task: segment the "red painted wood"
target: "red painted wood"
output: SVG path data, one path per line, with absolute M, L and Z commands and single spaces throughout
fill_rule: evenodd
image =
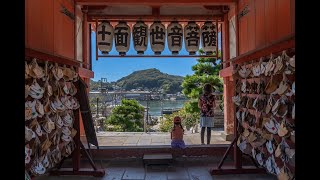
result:
M 43 52 L 49 53 L 53 53 L 53 1 L 51 0 L 29 0 L 25 2 L 27 8 L 28 8 L 26 12 L 25 11 L 26 17 L 26 37 L 27 40 L 26 47 L 29 48 L 37 49 Z
M 86 11 L 83 11 L 83 15 L 82 32 L 82 48 L 83 58 L 83 62 L 90 64 L 89 63 L 89 56 L 88 58 L 89 50 L 89 37 L 88 39 L 89 34 L 88 30 L 87 15 Z M 90 68 L 86 65 L 82 66 L 85 68 Z
M 118 22 L 120 18 L 121 19 L 124 20 L 128 22 L 136 22 L 138 18 L 139 20 L 140 18 L 145 22 L 152 22 L 156 19 L 161 19 L 162 22 L 171 22 L 173 18 L 174 19 L 175 19 L 182 23 L 183 22 L 187 22 L 191 19 L 198 22 L 204 22 L 210 19 L 214 20 L 218 19 L 219 23 L 223 21 L 223 15 L 220 14 L 216 15 L 168 15 L 162 15 L 158 16 L 154 15 L 143 15 L 145 16 L 138 15 L 95 15 L 89 14 L 88 17 L 88 22 L 95 22 L 96 19 L 100 20 L 99 21 L 103 20 L 107 20 L 113 22 Z
M 223 61 L 229 60 L 230 56 L 230 50 L 229 33 L 229 23 L 228 14 L 225 14 L 224 17 L 224 22 L 222 26 L 222 32 L 223 38 L 222 42 L 223 46 Z M 224 68 L 229 66 L 229 63 L 225 64 L 223 64 L 223 66 Z
M 28 37 L 28 22 L 29 24 L 28 20 L 28 16 L 29 14 L 28 9 L 30 9 L 29 6 L 30 6 L 28 2 L 25 2 L 25 17 L 24 15 L 25 19 L 25 47 L 31 47 L 29 46 Z
M 232 76 L 233 70 L 233 66 L 229 66 L 229 67 L 223 69 L 219 71 L 219 76 L 225 78 L 223 77 L 227 77 Z
M 239 11 L 237 12 L 239 12 L 244 8 L 245 4 L 244 0 L 238 0 L 238 7 Z
M 265 7 L 265 0 L 255 0 L 255 37 L 255 48 L 261 47 L 265 45 L 266 43 L 266 24 Z
M 239 44 L 240 42 L 239 47 L 239 53 L 242 54 L 247 52 L 248 50 L 248 16 L 243 16 L 241 19 L 240 17 L 239 24 L 240 22 L 239 26 L 240 30 L 239 33 L 240 31 Z
M 240 52 L 239 45 L 240 47 L 240 30 L 241 32 L 240 27 L 240 25 L 238 17 L 239 7 L 238 8 L 238 3 L 236 3 L 235 6 L 235 22 L 236 28 L 235 26 L 236 34 L 236 56 L 239 56 Z
M 87 78 L 94 78 L 94 72 L 84 68 L 79 67 L 78 70 L 78 74 L 79 72 L 80 77 Z
M 75 59 L 75 54 L 74 49 L 75 45 L 74 32 L 74 25 L 75 21 L 71 19 L 67 16 L 59 11 L 61 11 L 61 4 L 62 3 L 64 2 L 60 0 L 54 2 L 54 12 L 53 10 L 54 18 L 54 53 L 57 54 L 73 59 Z M 74 8 L 67 3 L 62 4 L 66 8 L 71 12 L 74 12 Z
M 294 34 L 294 21 L 293 17 L 295 16 L 294 3 L 292 0 L 239 0 L 238 2 L 239 10 L 236 12 L 240 13 L 247 4 L 249 7 L 249 13 L 242 17 L 239 21 L 239 54 L 243 54 L 255 49 L 260 48 Z
M 29 58 L 26 60 L 30 60 L 30 58 L 36 58 L 43 61 L 55 62 L 59 64 L 64 65 L 64 64 L 73 66 L 78 67 L 80 66 L 80 62 L 76 61 L 75 61 L 72 59 L 70 59 L 63 57 L 55 55 L 42 52 L 38 50 L 27 48 L 25 48 L 25 56 Z
M 272 42 L 277 40 L 277 32 L 276 13 L 277 13 L 276 8 L 276 1 L 278 0 L 266 0 L 265 8 L 266 26 L 266 35 L 267 43 L 272 43 Z
M 73 7 L 73 13 L 75 17 L 73 25 L 73 33 L 74 31 L 73 36 L 73 55 L 74 59 L 79 61 L 77 56 L 78 48 L 77 50 L 78 45 L 77 40 L 77 35 L 74 33 L 79 31 L 76 29 L 79 29 L 81 26 L 78 28 L 76 27 L 80 25 L 77 25 L 76 20 L 78 15 L 77 12 L 76 4 L 74 2 Z M 82 63 L 80 67 L 83 67 L 83 65 Z M 82 43 L 81 46 L 82 48 Z M 80 61 L 82 61 L 81 59 Z
M 276 8 L 277 6 L 276 12 L 277 10 L 277 22 L 276 20 L 277 26 L 277 39 L 290 35 L 292 33 L 291 28 L 292 21 L 291 16 L 291 7 L 290 9 L 291 0 L 277 0 L 276 3 L 277 3 Z
M 255 47 L 255 19 L 256 15 L 255 2 L 254 0 L 251 0 L 249 4 L 249 13 L 247 14 L 248 24 L 248 36 L 247 34 L 248 47 L 247 51 L 249 51 L 255 49 L 256 45 Z
M 135 5 L 139 4 L 144 5 L 189 5 L 214 5 L 233 4 L 234 2 L 234 0 L 213 0 L 215 1 L 209 0 L 196 0 L 198 1 L 192 0 L 156 0 L 158 1 L 152 0 L 105 0 L 75 0 L 76 3 L 82 5 L 117 5 L 130 4 Z
M 295 0 L 291 0 L 291 4 L 290 2 L 291 8 L 290 6 L 291 12 L 290 10 L 291 14 L 290 12 L 291 19 L 291 23 L 292 21 L 291 26 L 292 35 L 293 34 L 295 34 Z
M 250 51 L 230 60 L 238 64 L 249 61 L 257 59 L 261 57 L 268 56 L 272 53 L 275 53 L 280 52 L 287 49 L 294 48 L 295 46 L 295 35 L 284 38 L 283 39 L 272 43 L 272 44 Z

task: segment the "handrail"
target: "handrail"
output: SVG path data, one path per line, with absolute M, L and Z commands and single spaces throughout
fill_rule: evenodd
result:
M 28 57 L 24 59 L 29 61 L 33 59 L 31 58 L 37 58 L 37 60 L 42 61 L 48 61 L 64 65 L 64 64 L 72 66 L 79 67 L 82 65 L 80 64 L 86 64 L 87 66 L 91 66 L 89 65 L 91 64 L 78 61 L 68 58 L 57 55 L 49 54 L 51 53 L 41 52 L 41 51 L 30 48 L 25 48 L 25 57 Z

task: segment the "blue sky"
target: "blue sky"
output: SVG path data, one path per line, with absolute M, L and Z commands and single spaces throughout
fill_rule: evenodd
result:
M 96 60 L 96 47 L 95 45 L 96 41 L 95 36 L 95 32 L 92 32 L 92 69 L 94 72 L 94 76 L 93 80 L 96 81 L 100 80 L 102 78 L 107 78 L 108 82 L 116 81 L 121 78 L 128 75 L 137 70 L 142 70 L 152 68 L 158 68 L 161 72 L 166 73 L 173 75 L 177 75 L 184 76 L 193 74 L 191 67 L 197 63 L 196 58 L 101 58 L 100 56 L 99 60 Z M 130 48 L 126 55 L 135 55 L 137 54 L 133 47 L 133 41 L 131 40 Z M 146 55 L 154 55 L 149 43 L 148 48 L 144 53 Z M 161 55 L 171 55 L 171 53 L 167 47 L 167 43 L 165 48 Z M 185 49 L 183 41 L 183 46 L 181 52 L 180 50 L 179 55 L 187 55 L 188 53 Z M 113 55 L 118 55 L 118 52 L 116 51 L 113 42 L 113 47 L 111 52 L 108 54 Z M 219 43 L 218 45 L 221 50 L 221 45 L 220 32 L 219 34 Z

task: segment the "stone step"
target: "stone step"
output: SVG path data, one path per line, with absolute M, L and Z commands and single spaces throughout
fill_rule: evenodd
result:
M 171 153 L 160 153 L 158 154 L 144 154 L 143 157 L 143 163 L 146 168 L 146 166 L 155 165 L 171 165 L 173 162 L 173 157 Z

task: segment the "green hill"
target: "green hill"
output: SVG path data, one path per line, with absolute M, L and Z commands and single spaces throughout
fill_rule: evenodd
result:
M 129 75 L 122 78 L 115 82 L 109 83 L 107 84 L 109 85 L 111 91 L 112 85 L 115 85 L 122 88 L 122 89 L 129 90 L 135 89 L 136 90 L 145 90 L 162 91 L 166 93 L 174 93 L 181 92 L 182 88 L 181 86 L 184 77 L 180 76 L 171 75 L 164 73 L 160 72 L 158 69 L 152 68 L 154 69 L 149 69 L 137 71 L 134 72 Z M 98 82 L 91 81 L 91 83 L 94 87 L 94 89 L 98 88 L 100 83 Z
M 154 69 L 148 69 L 144 70 L 136 71 L 129 75 L 120 79 L 117 81 L 117 85 L 124 88 L 125 90 L 138 89 L 146 89 L 153 90 L 157 91 L 162 89 L 165 93 L 176 93 L 181 91 L 182 89 L 181 85 L 184 77 L 180 76 L 171 75 L 164 73 L 160 72 L 158 69 L 152 68 Z

